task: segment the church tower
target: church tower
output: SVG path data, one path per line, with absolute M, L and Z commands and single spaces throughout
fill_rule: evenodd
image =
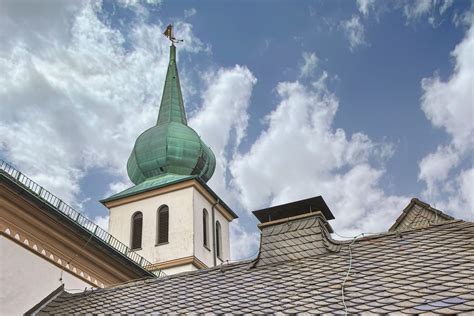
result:
M 147 269 L 163 271 L 166 275 L 219 265 L 230 258 L 229 223 L 238 216 L 205 184 L 213 175 L 216 164 L 215 156 L 212 151 L 192 128 L 188 126 L 182 95 L 176 62 L 176 48 L 172 37 L 168 69 L 156 125 L 143 132 L 137 139 L 127 163 L 127 170 L 130 180 L 136 185 L 126 190 L 101 201 L 110 211 L 109 232 L 153 264 Z

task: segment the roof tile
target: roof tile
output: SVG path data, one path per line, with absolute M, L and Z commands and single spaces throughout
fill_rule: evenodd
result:
M 250 261 L 226 265 L 224 274 L 219 268 L 214 268 L 128 284 L 106 289 L 100 289 L 84 294 L 62 294 L 42 309 L 43 314 L 60 312 L 68 314 L 79 313 L 180 313 L 184 312 L 227 313 L 231 314 L 240 313 L 344 313 L 341 297 L 341 284 L 347 272 L 349 255 L 347 250 L 348 243 L 332 242 L 340 246 L 339 252 L 326 251 L 308 256 L 306 239 L 304 244 L 295 244 L 305 254 L 290 252 L 299 258 L 288 262 L 273 254 L 261 256 L 259 260 L 268 261 L 257 265 Z M 426 228 L 404 231 L 401 238 L 395 232 L 357 239 L 352 246 L 352 269 L 345 288 L 345 296 L 349 313 L 474 313 L 474 276 L 471 272 L 473 266 L 470 255 L 474 249 L 473 243 L 466 244 L 466 239 L 457 236 L 472 236 L 474 232 L 474 223 L 454 221 Z M 272 247 L 278 248 L 279 244 L 287 245 L 284 239 L 273 239 Z M 314 247 L 326 247 L 316 241 Z M 399 251 L 400 243 L 404 248 Z M 268 264 L 272 260 L 276 263 Z

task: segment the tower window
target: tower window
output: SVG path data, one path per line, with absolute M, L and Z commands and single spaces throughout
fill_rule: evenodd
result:
M 167 243 L 168 241 L 169 225 L 169 210 L 168 206 L 164 205 L 164 206 L 160 207 L 158 211 L 158 221 L 157 226 L 158 230 L 157 235 L 157 244 Z
M 216 225 L 215 229 L 216 233 L 216 253 L 217 257 L 221 259 L 222 255 L 222 234 L 220 222 L 216 221 Z
M 131 243 L 131 248 L 134 249 L 140 249 L 142 246 L 142 234 L 143 220 L 143 216 L 141 212 L 137 212 L 132 216 Z
M 204 246 L 208 248 L 209 246 L 209 236 L 208 232 L 209 218 L 208 213 L 206 209 L 203 209 L 203 242 Z

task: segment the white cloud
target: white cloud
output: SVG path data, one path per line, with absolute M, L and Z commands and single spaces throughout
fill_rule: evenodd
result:
M 108 230 L 109 220 L 109 216 L 107 215 L 103 216 L 96 216 L 93 220 L 94 223 L 106 231 Z
M 213 71 L 204 75 L 204 79 L 207 87 L 202 96 L 203 104 L 199 111 L 190 119 L 189 125 L 193 127 L 200 135 L 206 144 L 210 146 L 216 156 L 217 164 L 215 173 L 210 182 L 211 187 L 229 203 L 232 198 L 227 189 L 227 184 L 228 153 L 233 154 L 245 135 L 248 122 L 248 108 L 253 87 L 256 82 L 256 80 L 252 73 L 245 67 L 237 65 L 232 68 L 222 68 L 217 71 Z
M 405 4 L 403 9 L 405 16 L 409 19 L 417 18 L 421 16 L 431 12 L 432 8 L 435 4 L 433 0 L 419 0 L 415 1 L 409 1 Z
M 442 15 L 443 14 L 453 5 L 454 1 L 455 0 L 445 0 L 442 4 L 439 9 L 439 13 Z
M 450 143 L 446 145 L 440 145 L 435 152 L 429 154 L 421 160 L 420 165 L 419 179 L 425 182 L 426 186 L 424 194 L 429 201 L 433 201 L 439 208 L 449 210 L 459 217 L 470 217 L 474 209 L 472 194 L 474 142 L 474 94 L 473 90 L 474 82 L 474 59 L 472 55 L 474 48 L 474 26 L 470 25 L 462 42 L 458 44 L 451 54 L 455 62 L 454 71 L 448 80 L 444 81 L 437 75 L 422 80 L 423 95 L 421 99 L 421 107 L 427 117 L 435 127 L 444 129 L 450 137 Z M 470 11 L 471 21 L 474 14 Z
M 368 16 L 369 14 L 370 9 L 374 7 L 375 1 L 376 0 L 357 0 L 357 3 L 359 11 L 365 16 Z
M 110 183 L 108 191 L 104 194 L 104 198 L 109 197 L 120 192 L 124 191 L 124 190 L 133 186 L 133 183 L 127 178 L 128 179 L 123 179 L 123 181 L 118 181 Z
M 322 194 L 335 213 L 336 220 L 334 224 L 338 232 L 373 231 L 381 231 L 390 225 L 408 200 L 408 197 L 389 196 L 379 187 L 384 171 L 371 165 L 375 161 L 381 162 L 391 152 L 390 145 L 373 143 L 365 134 L 357 133 L 348 137 L 343 129 L 337 129 L 332 126 L 338 106 L 338 101 L 335 95 L 329 92 L 321 79 L 317 84 L 305 86 L 297 82 L 283 82 L 278 85 L 276 90 L 281 101 L 267 117 L 268 128 L 262 133 L 247 153 L 238 154 L 231 162 L 232 182 L 245 208 L 250 210 Z
M 453 4 L 453 0 L 420 0 L 414 1 L 407 0 L 401 1 L 401 5 L 408 24 L 409 23 L 418 20 L 423 17 L 428 17 L 428 21 L 433 27 L 437 27 L 441 22 L 437 22 L 441 16 L 443 16 Z
M 361 24 L 359 16 L 353 15 L 351 19 L 341 22 L 341 25 L 349 41 L 350 49 L 352 52 L 359 46 L 366 44 L 365 37 L 365 33 L 364 26 Z
M 444 128 L 452 138 L 455 148 L 462 149 L 474 144 L 474 126 L 473 122 L 474 114 L 473 106 L 474 102 L 474 89 L 472 89 L 474 82 L 474 59 L 471 54 L 474 50 L 474 28 L 472 25 L 467 32 L 466 36 L 462 42 L 455 48 L 451 55 L 455 60 L 455 67 L 452 76 L 446 81 L 441 80 L 438 75 L 428 78 L 422 79 L 422 85 L 423 93 L 421 106 L 427 117 L 432 123 L 436 127 Z
M 313 52 L 314 53 L 303 52 L 303 57 L 304 63 L 301 65 L 300 70 L 300 77 L 309 77 L 313 75 L 317 67 L 319 59 L 315 53 Z
M 250 232 L 246 231 L 240 224 L 238 219 L 232 222 L 231 227 L 231 260 L 243 260 L 255 258 L 258 252 L 259 246 L 260 237 L 259 233 L 254 231 Z
M 0 151 L 3 157 L 17 165 L 21 170 L 65 200 L 77 206 L 81 179 L 91 167 L 103 168 L 126 179 L 125 163 L 136 138 L 142 131 L 154 124 L 167 65 L 168 43 L 162 35 L 163 24 L 147 24 L 141 17 L 126 31 L 112 28 L 98 17 L 101 11 L 100 3 L 86 3 L 75 6 L 63 1 L 44 3 L 46 8 L 38 7 L 42 14 L 38 17 L 26 2 L 1 2 L 4 10 L 0 10 L 0 36 L 4 45 L 0 46 L 0 98 L 2 102 L 0 109 Z M 180 21 L 176 26 L 176 35 L 187 40 L 180 46 L 178 53 L 195 53 L 207 49 L 192 33 L 192 26 Z
M 187 18 L 193 16 L 197 13 L 197 10 L 194 8 L 190 8 L 192 9 L 186 9 L 184 10 L 184 14 L 185 18 Z
M 161 0 L 119 0 L 118 2 L 123 6 L 129 6 L 133 7 L 134 6 L 138 6 L 144 4 L 155 5 L 159 5 L 161 2 Z
M 419 179 L 424 180 L 428 186 L 426 192 L 430 197 L 434 196 L 438 193 L 437 188 L 439 185 L 447 180 L 450 171 L 459 164 L 460 159 L 459 154 L 453 147 L 447 147 L 439 146 L 435 152 L 426 156 L 420 161 L 419 166 L 420 168 Z

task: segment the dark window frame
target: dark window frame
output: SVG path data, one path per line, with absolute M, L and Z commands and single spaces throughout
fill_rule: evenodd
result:
M 207 210 L 207 209 L 204 208 L 203 211 L 203 245 L 206 249 L 210 250 L 209 247 L 209 214 Z
M 157 231 L 156 244 L 157 246 L 169 243 L 169 208 L 167 205 L 163 205 L 158 208 L 157 213 L 157 226 L 156 233 Z
M 131 220 L 131 229 L 130 248 L 133 250 L 138 250 L 142 249 L 143 235 L 143 213 L 139 211 L 137 211 L 132 215 Z
M 216 241 L 216 257 L 222 260 L 222 229 L 221 225 L 219 221 L 216 221 L 215 229 Z

